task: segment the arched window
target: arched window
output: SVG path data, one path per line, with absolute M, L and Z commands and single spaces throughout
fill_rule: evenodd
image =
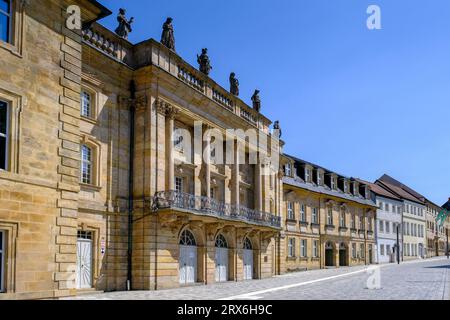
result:
M 339 249 L 342 250 L 346 250 L 346 246 L 343 242 L 341 243 L 340 244 Z
M 222 234 L 220 234 L 216 237 L 215 246 L 215 247 L 220 248 L 228 248 L 228 246 L 227 242 L 225 238 Z
M 195 238 L 192 233 L 188 230 L 184 230 L 181 235 L 180 238 L 179 244 L 181 245 L 190 246 L 196 246 L 196 243 Z
M 244 244 L 243 248 L 247 250 L 252 250 L 252 244 L 250 240 L 249 238 L 248 240 L 247 236 L 244 240 Z
M 327 242 L 325 248 L 326 249 L 333 249 L 333 246 L 331 242 Z

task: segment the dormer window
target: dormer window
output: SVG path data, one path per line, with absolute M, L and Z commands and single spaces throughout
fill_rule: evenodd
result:
M 359 196 L 359 191 L 358 184 L 355 182 L 354 181 L 353 188 L 353 195 L 355 196 Z
M 307 167 L 305 167 L 305 182 L 311 182 L 311 169 Z
M 320 171 L 321 170 L 317 170 L 317 185 L 321 186 L 323 184 L 322 179 L 322 175 Z
M 292 170 L 291 163 L 287 163 L 285 166 L 285 175 L 289 177 L 291 176 Z
M 332 190 L 335 190 L 336 188 L 336 178 L 332 176 L 330 178 L 330 186 Z

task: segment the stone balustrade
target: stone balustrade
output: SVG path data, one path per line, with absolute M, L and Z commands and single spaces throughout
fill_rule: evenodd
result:
M 152 207 L 155 209 L 163 209 L 167 208 L 188 210 L 195 214 L 196 213 L 205 214 L 220 218 L 237 221 L 242 221 L 275 228 L 281 228 L 281 217 L 269 213 L 263 212 L 245 207 L 246 206 L 228 204 L 215 199 L 202 196 L 197 196 L 190 194 L 171 190 L 169 191 L 162 191 L 155 194 Z

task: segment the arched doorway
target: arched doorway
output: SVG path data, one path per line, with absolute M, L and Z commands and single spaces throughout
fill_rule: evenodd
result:
M 244 240 L 243 251 L 244 279 L 245 280 L 251 280 L 253 277 L 253 249 L 251 241 L 246 237 Z
M 334 252 L 333 245 L 331 242 L 327 242 L 325 246 L 325 266 L 334 266 Z
M 193 234 L 188 230 L 184 230 L 180 236 L 179 245 L 180 252 L 179 253 L 179 280 L 180 284 L 185 284 L 192 283 L 196 282 L 197 278 L 197 246 L 195 238 Z
M 216 282 L 228 281 L 228 244 L 225 238 L 221 233 L 216 237 L 215 246 L 215 263 L 216 261 L 215 278 Z
M 347 259 L 347 248 L 345 244 L 344 243 L 340 243 L 339 250 L 339 266 L 348 266 Z

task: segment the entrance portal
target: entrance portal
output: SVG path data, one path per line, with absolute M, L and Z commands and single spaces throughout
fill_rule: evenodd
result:
M 325 248 L 325 266 L 334 266 L 334 253 L 333 246 L 331 242 L 327 242 Z

